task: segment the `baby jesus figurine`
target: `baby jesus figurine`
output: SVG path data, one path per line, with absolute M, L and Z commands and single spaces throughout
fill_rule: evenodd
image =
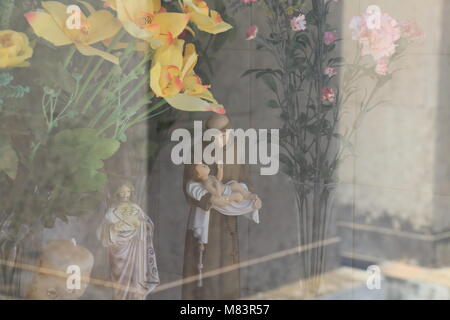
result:
M 194 180 L 201 183 L 204 188 L 211 194 L 211 203 L 216 207 L 221 208 L 225 208 L 235 203 L 241 204 L 245 201 L 251 201 L 253 209 L 259 210 L 262 206 L 262 202 L 256 194 L 249 192 L 246 185 L 235 181 L 231 181 L 225 184 L 222 183 L 223 175 L 223 164 L 217 164 L 217 176 L 210 176 L 210 167 L 205 164 L 196 164 L 194 167 Z
M 185 191 L 188 196 L 195 200 L 200 201 L 205 195 L 210 194 L 209 201 L 214 211 L 227 216 L 244 216 L 259 224 L 259 210 L 262 206 L 262 202 L 256 194 L 251 193 L 245 183 L 234 181 L 233 180 L 226 183 L 222 183 L 223 175 L 223 164 L 217 164 L 217 176 L 210 176 L 210 167 L 205 164 L 195 164 L 189 166 L 188 173 L 188 178 Z M 194 213 L 189 220 L 189 227 L 193 232 L 193 236 L 197 239 L 199 244 L 198 263 L 198 286 L 202 288 L 203 284 L 202 275 L 204 245 L 208 243 L 209 233 L 210 210 L 205 210 L 199 207 L 195 207 Z

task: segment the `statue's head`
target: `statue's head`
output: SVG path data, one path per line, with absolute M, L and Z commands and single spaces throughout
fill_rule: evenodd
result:
M 225 115 L 218 114 L 214 114 L 210 116 L 206 122 L 206 128 L 209 129 L 217 129 L 223 131 L 224 131 L 231 128 L 231 123 L 229 118 Z
M 120 185 L 115 194 L 117 198 L 121 201 L 130 201 L 132 196 L 134 193 L 134 186 L 129 182 L 125 182 Z
M 207 164 L 201 163 L 203 164 L 194 164 L 192 167 L 193 172 L 192 173 L 192 177 L 194 181 L 202 181 L 209 176 L 210 172 L 211 171 L 209 166 Z
M 226 131 L 231 128 L 231 121 L 226 115 L 216 114 L 211 115 L 206 122 L 206 129 L 216 129 L 221 131 L 221 136 L 215 137 L 216 141 L 217 139 L 219 144 L 222 147 L 226 146 L 229 140 L 229 132 Z

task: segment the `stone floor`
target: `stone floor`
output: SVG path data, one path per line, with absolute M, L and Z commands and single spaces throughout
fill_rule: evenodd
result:
M 381 266 L 382 272 L 388 284 L 386 292 L 387 298 L 391 300 L 450 300 L 450 268 L 445 268 L 433 269 L 410 265 L 399 262 L 390 262 Z
M 389 262 L 381 265 L 381 282 L 380 289 L 370 290 L 367 286 L 368 273 L 364 270 L 347 267 L 342 267 L 326 274 L 321 278 L 318 292 L 313 296 L 305 297 L 304 292 L 304 288 L 314 284 L 311 280 L 307 281 L 300 281 L 252 296 L 243 298 L 247 300 L 303 300 L 307 299 L 324 300 L 450 300 L 450 268 L 431 269 L 412 265 L 401 262 Z M 95 292 L 95 299 L 109 299 L 110 296 L 105 294 L 105 292 L 99 292 L 95 285 L 91 287 L 91 295 Z M 89 299 L 94 298 L 88 294 L 82 298 Z M 1 301 L 9 298 L 0 296 Z
M 274 300 L 298 300 L 309 299 L 332 300 L 355 299 L 383 299 L 384 295 L 382 290 L 369 290 L 366 286 L 367 275 L 365 271 L 347 267 L 343 267 L 326 274 L 322 277 L 319 291 L 313 296 L 305 297 L 304 292 L 304 288 L 311 284 L 311 281 L 299 281 L 279 288 L 255 295 L 245 299 Z
M 412 265 L 401 262 L 388 262 L 380 266 L 381 270 L 381 276 L 380 289 L 369 290 L 366 284 L 368 277 L 366 271 L 347 267 L 343 267 L 324 275 L 321 281 L 320 289 L 314 297 L 304 297 L 304 289 L 307 283 L 301 281 L 283 286 L 279 288 L 258 294 L 246 299 L 277 300 L 301 300 L 306 299 L 329 300 L 450 300 L 450 268 L 431 269 Z

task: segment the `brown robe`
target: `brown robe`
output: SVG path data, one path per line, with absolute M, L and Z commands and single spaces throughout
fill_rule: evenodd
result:
M 239 263 L 239 247 L 237 217 L 230 216 L 226 216 L 213 209 L 211 209 L 209 224 L 209 237 L 203 253 L 203 274 L 208 272 Z M 197 281 L 184 284 L 182 288 L 182 299 L 191 300 L 202 300 L 206 299 L 210 300 L 227 299 L 231 300 L 240 298 L 240 273 L 238 268 L 236 270 L 203 279 L 203 286 L 199 288 Z M 188 229 L 186 234 L 184 258 L 183 278 L 185 278 L 198 275 L 199 252 L 199 244 L 197 239 L 193 236 L 193 231 Z M 223 183 L 233 180 L 245 183 L 251 189 L 249 182 L 249 169 L 247 165 L 225 164 L 223 171 L 224 175 L 223 179 Z M 196 206 L 206 211 L 211 208 L 210 194 L 206 194 L 200 201 L 188 197 L 191 207 L 189 214 L 193 216 Z M 217 166 L 213 165 L 210 175 L 216 175 L 217 170 Z M 186 181 L 186 172 L 185 174 L 184 189 L 189 181 Z

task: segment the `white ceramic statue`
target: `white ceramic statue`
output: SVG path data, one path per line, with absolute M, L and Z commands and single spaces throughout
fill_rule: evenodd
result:
M 131 201 L 134 190 L 133 185 L 127 182 L 121 185 L 115 194 L 118 200 L 107 212 L 102 223 L 99 228 L 97 234 L 104 246 L 108 248 L 111 271 L 111 279 L 115 284 L 113 298 L 119 300 L 144 300 L 149 293 L 159 284 L 159 279 L 155 254 L 153 246 L 153 233 L 154 227 L 152 222 L 139 206 Z

